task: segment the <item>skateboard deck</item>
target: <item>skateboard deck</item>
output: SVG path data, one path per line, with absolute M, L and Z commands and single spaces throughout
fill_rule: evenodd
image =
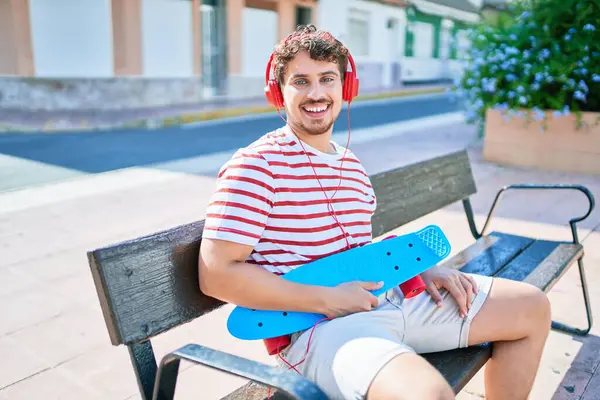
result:
M 298 283 L 333 287 L 345 282 L 356 281 L 385 282 L 381 288 L 371 292 L 376 296 L 407 281 L 434 266 L 450 254 L 451 246 L 441 229 L 435 225 L 430 225 L 418 231 L 358 247 L 310 262 L 283 275 L 283 279 Z M 233 309 L 228 318 L 227 328 L 234 337 L 245 340 L 267 339 L 300 331 L 311 327 L 326 316 L 320 314 L 290 311 L 258 310 L 238 306 Z

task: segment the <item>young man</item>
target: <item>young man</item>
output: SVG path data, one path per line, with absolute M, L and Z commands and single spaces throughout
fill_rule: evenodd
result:
M 200 289 L 207 295 L 241 306 L 258 309 L 316 312 L 332 318 L 315 327 L 305 358 L 311 329 L 293 334 L 291 344 L 279 355 L 292 365 L 304 360 L 296 369 L 318 385 L 333 399 L 449 399 L 455 396 L 447 382 L 419 353 L 445 350 L 493 341 L 493 355 L 485 370 L 486 395 L 488 399 L 526 399 L 531 389 L 550 326 L 550 308 L 544 293 L 524 283 L 461 273 L 453 269 L 435 267 L 422 274 L 428 290 L 413 298 L 405 299 L 398 287 L 377 298 L 370 293 L 380 286 L 375 282 L 352 282 L 332 288 L 292 283 L 279 276 L 310 261 L 370 242 L 372 238 L 370 220 L 376 206 L 376 199 L 367 174 L 354 154 L 330 140 L 334 123 L 342 108 L 344 79 L 348 60 L 348 50 L 328 33 L 301 26 L 276 48 L 273 58 L 274 75 L 280 88 L 288 123 L 237 152 L 219 173 L 217 188 L 208 206 L 199 262 Z

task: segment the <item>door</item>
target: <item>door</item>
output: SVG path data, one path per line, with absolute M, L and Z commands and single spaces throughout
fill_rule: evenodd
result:
M 225 49 L 224 30 L 221 29 L 225 20 L 223 0 L 203 0 L 199 10 L 201 17 L 201 51 L 202 77 L 204 85 L 204 91 L 205 97 L 210 97 L 222 92 L 226 69 L 225 60 Z

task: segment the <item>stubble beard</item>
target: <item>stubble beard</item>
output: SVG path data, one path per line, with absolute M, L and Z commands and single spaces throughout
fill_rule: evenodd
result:
M 290 121 L 290 124 L 294 130 L 312 136 L 317 136 L 325 134 L 331 129 L 338 115 L 333 115 L 329 121 L 326 120 L 327 116 L 321 121 L 314 121 L 306 123 L 306 122 L 302 120 L 296 121 Z M 333 112 L 330 108 L 329 113 Z M 303 113 L 302 109 L 300 112 Z

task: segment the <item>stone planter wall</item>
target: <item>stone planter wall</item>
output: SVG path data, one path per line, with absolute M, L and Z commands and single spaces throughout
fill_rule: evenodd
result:
M 552 111 L 547 111 L 548 129 L 541 132 L 541 123 L 534 120 L 529 122 L 524 118 L 512 116 L 510 120 L 506 120 L 503 116 L 504 111 L 496 110 L 488 110 L 486 114 L 486 120 L 483 155 L 485 160 L 501 164 L 525 167 L 530 167 L 552 171 L 600 174 L 600 124 L 598 120 L 600 113 L 584 113 L 583 119 L 585 126 L 577 128 L 575 115 L 555 117 Z

